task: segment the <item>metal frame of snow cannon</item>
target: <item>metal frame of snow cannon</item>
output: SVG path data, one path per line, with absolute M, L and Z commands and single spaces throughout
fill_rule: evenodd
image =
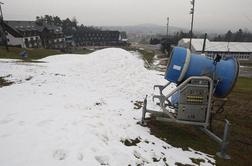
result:
M 181 123 L 193 125 L 200 126 L 201 130 L 207 134 L 210 137 L 220 144 L 220 151 L 216 155 L 221 158 L 226 159 L 230 159 L 230 156 L 226 154 L 228 147 L 229 143 L 228 139 L 229 135 L 229 129 L 231 124 L 230 124 L 228 120 L 225 120 L 226 124 L 224 130 L 223 139 L 220 138 L 208 129 L 210 121 L 211 107 L 214 88 L 214 84 L 212 79 L 208 77 L 204 76 L 194 76 L 190 77 L 180 84 L 176 88 L 166 95 L 163 94 L 164 89 L 166 89 L 170 84 L 170 82 L 169 82 L 163 86 L 161 85 L 154 85 L 154 89 L 159 87 L 159 95 L 155 95 L 153 96 L 153 100 L 155 99 L 159 99 L 159 104 L 163 112 L 152 110 L 147 109 L 147 95 L 144 101 L 144 103 L 142 111 L 142 119 L 140 123 L 142 125 L 146 125 L 146 121 L 145 117 L 146 113 L 150 113 L 154 115 L 156 120 L 160 121 Z M 185 89 L 190 86 L 190 82 L 197 80 L 204 80 L 208 82 L 208 94 L 207 107 L 205 116 L 205 120 L 201 122 L 192 121 L 188 120 L 184 120 L 178 119 L 177 112 L 173 113 L 166 108 L 173 105 L 169 100 L 170 97 L 176 93 Z M 198 85 L 199 89 L 202 85 Z M 197 86 L 194 87 L 197 88 Z

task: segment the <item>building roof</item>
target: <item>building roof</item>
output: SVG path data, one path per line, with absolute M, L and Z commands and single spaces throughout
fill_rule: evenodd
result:
M 4 22 L 5 30 L 10 34 L 15 37 L 23 37 L 23 35 L 18 31 L 14 28 L 10 26 Z
M 247 52 L 252 53 L 252 42 L 223 42 L 209 41 L 207 38 L 206 42 L 205 51 L 212 52 Z M 192 47 L 194 51 L 198 52 L 202 51 L 204 39 L 199 39 L 193 38 L 192 41 Z M 190 39 L 188 38 L 184 38 L 179 41 L 179 45 L 183 45 L 188 47 Z
M 40 31 L 44 28 L 42 26 L 38 26 L 35 22 L 36 21 L 5 21 L 5 23 L 11 27 L 20 31 L 30 31 L 34 30 L 36 31 Z
M 50 30 L 53 30 L 55 34 L 56 33 L 62 33 L 62 29 L 61 27 L 49 24 L 38 25 L 35 21 L 21 21 L 11 20 L 8 20 L 4 21 L 5 23 L 14 29 L 15 29 L 21 32 L 28 31 L 37 31 L 41 32 L 46 28 Z

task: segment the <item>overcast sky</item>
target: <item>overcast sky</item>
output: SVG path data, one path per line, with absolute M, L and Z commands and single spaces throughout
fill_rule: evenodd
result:
M 185 28 L 190 28 L 190 17 L 189 13 L 191 5 L 189 0 L 0 0 L 5 4 L 2 6 L 5 19 L 16 20 L 34 20 L 36 16 L 39 16 L 47 14 L 58 16 L 64 19 L 64 18 L 69 17 L 69 18 L 76 17 L 80 24 L 100 26 L 107 25 L 133 25 L 149 23 L 160 25 L 166 25 L 166 16 L 170 16 L 170 25 Z M 252 31 L 252 0 L 196 0 L 195 5 L 195 29 L 215 30 L 226 31 L 230 29 L 235 30 L 239 28 L 243 28 Z

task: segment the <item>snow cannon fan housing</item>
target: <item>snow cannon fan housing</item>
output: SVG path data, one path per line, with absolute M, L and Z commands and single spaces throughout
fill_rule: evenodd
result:
M 215 91 L 213 92 L 213 96 L 222 98 L 227 96 L 231 91 L 235 84 L 238 76 L 239 70 L 239 64 L 237 60 L 233 57 L 225 58 L 227 59 L 222 59 L 217 62 L 210 58 L 202 55 L 195 54 L 191 54 L 189 49 L 179 47 L 175 47 L 172 52 L 170 58 L 166 71 L 165 75 L 165 79 L 169 81 L 174 83 L 179 84 L 188 78 L 192 76 L 208 76 L 214 81 L 215 85 Z

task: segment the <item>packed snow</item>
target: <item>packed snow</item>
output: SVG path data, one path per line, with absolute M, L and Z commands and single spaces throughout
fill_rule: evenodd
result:
M 162 84 L 166 82 L 158 72 L 145 69 L 143 62 L 137 55 L 118 48 L 108 48 L 86 55 L 75 55 L 69 54 L 52 56 L 39 60 L 45 63 L 27 63 L 15 60 L 0 59 L 0 76 L 14 82 L 14 84 L 0 88 L 0 166 L 55 166 L 59 165 L 74 166 L 83 165 L 89 166 L 102 165 L 118 166 L 151 165 L 174 165 L 178 163 L 195 165 L 190 158 L 204 159 L 201 165 L 210 165 L 215 162 L 212 156 L 191 149 L 186 151 L 173 147 L 160 139 L 150 134 L 150 130 L 137 124 L 141 117 L 141 110 L 134 109 L 134 102 L 143 101 L 146 94 L 153 95 L 153 84 Z

